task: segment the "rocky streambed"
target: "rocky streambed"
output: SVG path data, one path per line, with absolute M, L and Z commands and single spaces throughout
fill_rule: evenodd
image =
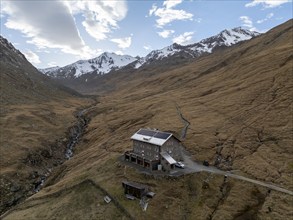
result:
M 84 113 L 87 112 L 84 110 L 79 112 L 78 112 L 76 116 L 77 120 L 77 123 L 69 129 L 68 134 L 68 142 L 66 146 L 65 154 L 65 158 L 68 159 L 69 159 L 73 156 L 73 152 L 74 148 L 83 134 L 87 125 L 88 125 L 90 119 L 86 117 Z
M 1 185 L 0 215 L 4 213 L 17 204 L 36 193 L 40 190 L 45 183 L 51 172 L 73 156 L 76 145 L 80 142 L 83 135 L 90 120 L 86 113 L 89 108 L 75 113 L 76 122 L 72 126 L 67 129 L 66 135 L 62 138 L 56 140 L 52 143 L 43 146 L 35 152 L 30 152 L 23 161 L 27 168 L 28 172 L 27 176 L 17 173 L 13 176 L 1 176 Z

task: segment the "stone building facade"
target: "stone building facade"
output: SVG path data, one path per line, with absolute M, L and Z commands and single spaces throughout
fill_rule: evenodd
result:
M 173 134 L 167 132 L 163 132 L 156 130 L 145 129 L 141 129 L 135 133 L 131 138 L 133 142 L 133 150 L 125 152 L 125 160 L 134 163 L 151 170 L 170 170 L 174 168 L 176 161 L 181 159 L 181 155 L 180 140 L 176 138 Z

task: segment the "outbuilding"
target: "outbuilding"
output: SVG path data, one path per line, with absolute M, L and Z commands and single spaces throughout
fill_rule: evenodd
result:
M 124 193 L 127 195 L 133 196 L 140 199 L 145 196 L 147 195 L 148 191 L 148 187 L 142 184 L 141 184 L 134 182 L 122 181 L 122 185 L 124 189 Z

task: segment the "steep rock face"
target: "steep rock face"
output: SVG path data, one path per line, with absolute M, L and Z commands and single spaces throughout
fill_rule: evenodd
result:
M 15 65 L 16 66 L 20 65 L 22 62 L 26 62 L 27 61 L 24 55 L 11 44 L 8 40 L 1 36 L 0 37 L 0 48 L 1 46 L 0 54 L 1 60 Z
M 175 43 L 169 46 L 159 50 L 154 50 L 144 57 L 132 57 L 128 55 L 119 55 L 112 53 L 104 53 L 98 57 L 88 60 L 82 60 L 64 67 L 60 68 L 55 67 L 41 70 L 40 71 L 53 78 L 62 79 L 75 79 L 87 74 L 102 75 L 125 68 L 132 71 L 150 65 L 162 65 L 162 61 L 169 64 L 174 62 L 175 59 L 188 60 L 197 58 L 204 54 L 211 53 L 218 47 L 228 47 L 245 40 L 248 40 L 259 35 L 259 33 L 250 31 L 239 27 L 231 30 L 225 30 L 220 33 L 219 34 L 203 40 L 197 43 L 185 46 Z M 179 62 L 176 60 L 176 64 Z
M 31 64 L 27 60 L 23 54 L 19 51 L 10 43 L 4 38 L 0 35 L 0 74 L 1 72 L 0 88 L 1 104 L 26 103 L 34 101 L 47 100 L 70 95 L 69 93 L 73 94 L 77 94 L 77 93 L 54 82 L 48 77 L 42 74 Z

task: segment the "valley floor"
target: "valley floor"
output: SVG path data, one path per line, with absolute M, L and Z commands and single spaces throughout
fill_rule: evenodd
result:
M 198 59 L 188 65 L 161 72 L 159 68 L 148 73 L 138 72 L 123 81 L 118 77 L 112 79 L 111 83 L 116 80 L 117 90 L 99 96 L 97 102 L 85 114 L 91 120 L 81 140 L 74 150 L 74 157 L 53 169 L 42 190 L 8 212 L 2 219 L 104 219 L 160 219 L 239 220 L 250 219 L 279 220 L 292 218 L 293 212 L 292 180 L 293 166 L 292 132 L 293 128 L 292 101 L 293 86 L 292 71 L 292 26 L 290 22 L 250 41 Z M 37 149 L 44 141 L 60 139 L 74 120 L 72 114 L 78 105 L 80 110 L 87 104 L 73 101 L 65 104 L 28 107 L 16 107 L 3 113 L 2 122 L 5 136 L 1 150 L 5 152 L 1 163 L 3 175 L 16 174 L 10 178 L 20 176 L 26 180 L 38 165 L 38 158 L 32 157 L 35 165 L 32 169 L 20 160 L 33 149 Z M 122 163 L 118 159 L 127 150 L 132 150 L 131 135 L 141 128 L 153 128 L 174 133 L 178 138 L 186 125 L 178 113 L 178 108 L 189 124 L 182 142 L 183 146 L 190 154 L 190 161 L 207 161 L 230 176 L 226 182 L 223 176 L 210 171 L 191 173 L 178 177 L 164 177 L 148 175 Z M 121 183 L 125 180 L 132 181 L 148 185 L 156 195 L 149 202 L 147 210 L 143 211 L 139 205 L 139 200 L 126 200 Z M 13 194 L 16 189 L 2 180 L 5 195 Z M 288 190 L 287 194 L 273 189 L 269 189 L 259 182 L 278 186 Z M 113 199 L 112 203 L 106 204 L 103 199 L 106 194 Z M 18 134 L 19 139 L 13 139 L 13 134 Z M 28 168 L 30 173 L 22 172 Z M 227 171 L 234 171 L 237 176 Z

